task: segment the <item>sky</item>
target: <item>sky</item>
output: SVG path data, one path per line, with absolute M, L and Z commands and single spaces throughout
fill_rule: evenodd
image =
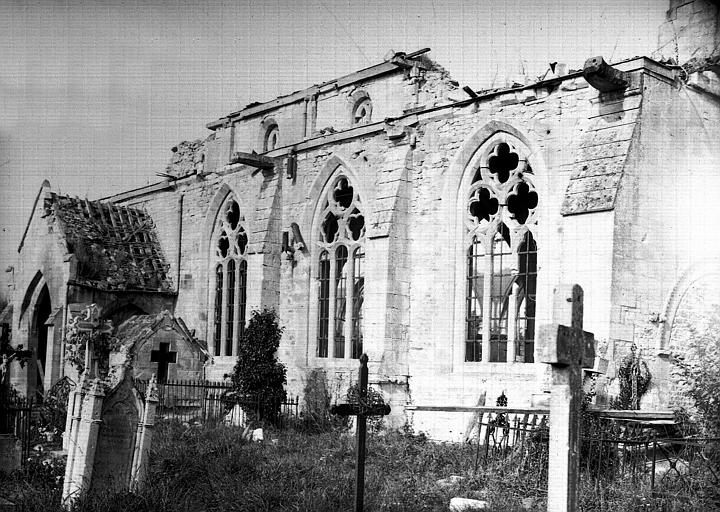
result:
M 55 192 L 94 199 L 159 181 L 176 143 L 208 136 L 205 124 L 255 101 L 265 101 L 379 63 L 390 49 L 408 52 L 430 46 L 430 56 L 463 85 L 481 89 L 544 75 L 550 62 L 561 62 L 579 70 L 587 58 L 602 54 L 607 62 L 653 53 L 657 46 L 657 33 L 669 3 L 663 0 L 603 1 L 372 0 L 368 1 L 296 0 L 217 1 L 0 1 L 0 299 L 7 291 L 5 267 L 14 264 L 17 248 L 42 181 L 47 178 Z

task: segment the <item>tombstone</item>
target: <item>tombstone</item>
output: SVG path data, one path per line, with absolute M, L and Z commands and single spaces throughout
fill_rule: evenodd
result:
M 127 375 L 123 380 L 103 401 L 100 416 L 101 422 L 97 438 L 96 449 L 97 455 L 94 461 L 90 490 L 121 490 L 129 487 L 135 447 L 135 437 L 140 419 L 140 414 L 143 407 L 142 402 L 130 379 Z
M 113 389 L 100 379 L 84 379 L 79 387 L 81 398 L 75 401 L 75 409 L 73 413 L 72 429 L 69 436 L 70 449 L 68 453 L 62 502 L 69 507 L 76 498 L 90 490 L 115 491 L 140 488 L 144 485 L 152 437 L 157 400 L 156 383 L 154 377 L 148 384 L 144 404 L 129 375 L 125 375 Z
M 69 508 L 78 497 L 91 490 L 114 491 L 140 487 L 144 483 L 157 403 L 156 381 L 153 375 L 148 385 L 144 401 L 134 386 L 133 375 L 134 354 L 131 345 L 122 342 L 118 351 L 110 354 L 107 375 L 98 376 L 98 367 L 91 340 L 87 342 L 85 368 L 79 383 L 68 401 L 71 415 L 67 439 L 68 453 L 62 499 L 64 505 Z M 74 318 L 73 323 L 74 329 L 86 329 L 92 334 L 94 330 L 107 328 L 97 322 L 82 322 Z M 83 319 L 93 315 L 97 308 L 92 305 L 83 313 Z
M 556 323 L 542 327 L 540 331 L 540 339 L 544 346 L 543 362 L 552 365 L 552 378 L 550 400 L 550 425 L 548 483 L 548 501 L 547 510 L 554 512 L 575 512 L 577 504 L 577 491 L 579 479 L 580 429 L 580 409 L 582 398 L 582 368 L 593 368 L 595 354 L 593 334 L 582 330 L 583 314 L 583 291 L 579 285 L 560 285 L 554 292 L 553 318 Z
M 355 501 L 355 512 L 362 512 L 364 508 L 364 473 L 366 449 L 365 449 L 367 417 L 381 416 L 390 414 L 390 406 L 383 404 L 367 403 L 368 391 L 368 357 L 365 353 L 360 356 L 360 370 L 358 382 L 358 392 L 357 403 L 348 403 L 335 405 L 331 409 L 331 413 L 342 416 L 356 416 L 356 478 Z

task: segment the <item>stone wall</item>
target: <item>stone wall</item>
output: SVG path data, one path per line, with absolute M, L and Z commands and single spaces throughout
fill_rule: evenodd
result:
M 692 191 L 719 185 L 709 169 L 717 167 L 711 141 L 717 131 L 716 109 L 701 94 L 675 88 L 670 71 L 640 59 L 623 64 L 631 76 L 631 87 L 623 93 L 601 94 L 576 75 L 526 88 L 491 93 L 477 102 L 408 115 L 358 136 L 336 136 L 323 145 L 311 145 L 297 153 L 296 176 L 287 177 L 282 153 L 278 172 L 265 172 L 243 165 L 226 165 L 174 184 L 176 188 L 135 199 L 154 217 L 174 274 L 178 270 L 176 253 L 180 242 L 179 292 L 175 311 L 205 340 L 210 335 L 208 293 L 211 246 L 209 237 L 223 199 L 233 192 L 245 216 L 250 238 L 248 312 L 264 306 L 277 308 L 285 331 L 278 355 L 288 366 L 288 391 L 300 396 L 310 369 L 326 369 L 331 391 L 340 399 L 357 374 L 357 360 L 316 357 L 317 319 L 317 271 L 320 194 L 339 167 L 360 193 L 366 223 L 365 349 L 370 357 L 371 383 L 380 388 L 400 412 L 406 400 L 416 405 L 475 405 L 483 395 L 490 405 L 503 391 L 513 406 L 529 406 L 532 393 L 544 391 L 548 370 L 536 345 L 535 364 L 464 362 L 465 264 L 463 177 L 478 148 L 494 134 L 505 133 L 526 150 L 539 198 L 537 238 L 539 253 L 537 324 L 551 321 L 551 293 L 558 282 L 578 283 L 585 289 L 585 329 L 593 332 L 607 358 L 620 360 L 633 340 L 647 352 L 657 341 L 657 315 L 684 262 L 701 250 L 702 222 L 690 228 L 683 209 L 665 204 L 692 204 Z M 417 413 L 411 418 L 418 430 L 452 429 L 455 436 L 464 434 L 464 417 Z M 284 254 L 279 250 L 283 231 L 292 239 L 291 224 L 296 223 L 306 245 Z M 231 369 L 234 359 L 222 356 L 206 369 L 206 377 L 218 378 Z M 598 190 L 609 190 L 602 208 L 595 208 Z M 659 389 L 654 405 L 667 403 Z M 699 117 L 694 114 L 690 102 L 701 108 Z M 178 235 L 178 211 L 183 225 Z

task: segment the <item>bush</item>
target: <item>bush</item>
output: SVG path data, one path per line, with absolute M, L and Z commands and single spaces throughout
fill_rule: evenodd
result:
M 305 407 L 303 417 L 303 428 L 310 432 L 325 432 L 331 430 L 332 426 L 330 414 L 331 393 L 328 385 L 326 371 L 322 369 L 311 369 L 307 375 L 304 388 L 304 397 Z
M 286 382 L 286 367 L 277 360 L 276 354 L 284 329 L 279 327 L 276 312 L 266 309 L 261 312 L 253 311 L 248 327 L 240 338 L 237 363 L 231 376 L 232 388 L 227 397 L 235 403 L 249 403 L 256 406 L 262 419 L 274 421 L 279 417 L 281 405 L 287 396 L 283 386 Z
M 712 330 L 706 330 L 702 332 L 695 330 L 694 335 L 688 338 L 688 349 L 684 355 L 674 354 L 673 362 L 675 367 L 674 372 L 680 384 L 684 386 L 697 411 L 696 420 L 704 434 L 712 437 L 720 435 L 720 340 L 717 333 Z
M 651 376 L 647 363 L 637 355 L 634 343 L 630 354 L 625 357 L 618 368 L 618 375 L 620 387 L 620 391 L 617 398 L 611 401 L 610 408 L 624 410 L 635 410 L 639 409 L 639 403 L 642 396 L 646 393 L 649 388 L 651 380 Z M 636 382 L 636 394 L 633 393 L 633 383 Z

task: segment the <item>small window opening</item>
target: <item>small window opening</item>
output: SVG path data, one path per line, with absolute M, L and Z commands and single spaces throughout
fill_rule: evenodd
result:
M 348 182 L 345 178 L 341 178 L 338 182 L 335 189 L 333 197 L 338 204 L 343 208 L 348 208 L 352 202 L 354 190 L 352 186 L 350 186 Z
M 221 257 L 226 257 L 228 253 L 229 247 L 229 242 L 226 233 L 223 231 L 220 236 L 218 243 L 218 249 Z
M 471 198 L 469 206 L 470 214 L 478 220 L 478 222 L 484 220 L 489 221 L 491 217 L 498 212 L 499 203 L 496 198 L 492 197 L 489 189 L 483 187 L 478 189 L 477 193 Z
M 240 220 L 240 211 L 239 206 L 236 201 L 232 201 L 229 206 L 227 212 L 227 220 L 233 230 L 235 230 Z
M 538 203 L 538 196 L 536 192 L 531 190 L 526 182 L 522 182 L 517 185 L 517 191 L 514 195 L 509 195 L 507 201 L 507 206 L 508 210 L 519 224 L 524 224 L 529 216 L 530 211 L 537 207 Z
M 517 168 L 519 161 L 517 153 L 511 151 L 509 145 L 505 143 L 501 143 L 496 147 L 495 154 L 488 159 L 489 172 L 495 175 L 500 183 L 505 183 L 509 178 L 511 171 Z
M 279 137 L 279 130 L 278 125 L 274 124 L 269 127 L 266 132 L 264 140 L 264 152 L 272 151 L 278 147 Z
M 353 112 L 353 124 L 358 125 L 365 124 L 369 123 L 371 119 L 372 109 L 372 104 L 369 98 L 366 97 L 356 103 Z

